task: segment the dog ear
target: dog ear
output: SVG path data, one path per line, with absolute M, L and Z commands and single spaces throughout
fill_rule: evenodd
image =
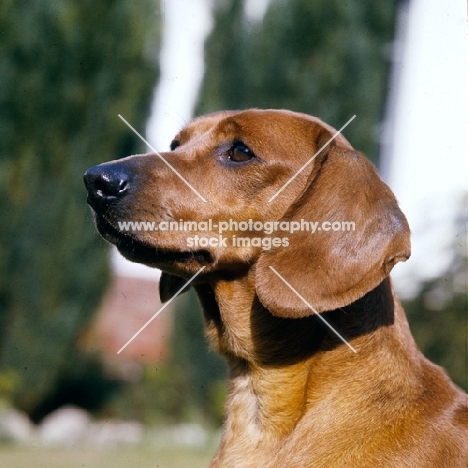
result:
M 258 296 L 264 306 L 277 316 L 294 318 L 307 316 L 313 313 L 336 309 L 352 303 L 374 288 L 386 277 L 397 262 L 406 260 L 410 255 L 410 231 L 405 217 L 401 211 L 391 190 L 382 182 L 373 166 L 365 157 L 351 149 L 340 146 L 328 147 L 328 154 L 316 162 L 306 188 L 284 215 L 283 221 L 308 221 L 317 223 L 315 232 L 303 230 L 289 235 L 289 247 L 275 247 L 262 253 L 256 266 L 256 288 Z M 271 267 L 301 295 L 314 310 L 310 309 L 270 267 Z
M 159 286 L 159 292 L 161 303 L 167 302 L 169 300 L 183 287 L 186 282 L 186 280 L 182 278 L 168 273 L 162 272 L 160 277 Z M 188 291 L 190 289 L 190 285 L 189 285 L 181 291 L 181 294 Z

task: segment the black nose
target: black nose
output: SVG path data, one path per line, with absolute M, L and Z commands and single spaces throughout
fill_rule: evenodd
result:
M 88 203 L 97 211 L 103 211 L 112 203 L 125 196 L 130 186 L 130 176 L 127 170 L 120 165 L 115 164 L 102 164 L 89 168 L 84 175 L 84 180 L 88 193 Z

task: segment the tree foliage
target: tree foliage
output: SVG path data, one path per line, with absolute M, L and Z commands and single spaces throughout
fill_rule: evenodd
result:
M 286 108 L 315 115 L 339 128 L 356 113 L 357 117 L 345 132 L 353 145 L 372 159 L 376 157 L 379 124 L 383 111 L 389 69 L 388 46 L 393 40 L 396 1 L 376 3 L 371 0 L 314 0 L 272 0 L 263 22 L 253 23 L 246 17 L 243 0 L 226 0 L 217 4 L 215 27 L 206 44 L 206 73 L 197 111 L 201 113 L 227 108 L 238 109 L 250 107 L 271 108 Z
M 417 297 L 404 303 L 413 334 L 418 344 L 426 356 L 433 361 L 444 367 L 454 381 L 468 392 L 468 259 L 466 221 L 466 213 L 456 223 L 458 233 L 455 245 L 453 246 L 454 260 L 449 269 L 440 277 L 426 281 Z M 465 213 L 468 205 L 468 200 L 466 196 L 463 204 Z
M 146 0 L 135 5 L 124 0 L 80 1 L 67 0 L 26 2 L 3 0 L 0 15 L 0 156 L 0 376 L 14 376 L 12 396 L 18 406 L 32 413 L 51 390 L 64 368 L 73 364 L 69 358 L 76 339 L 92 317 L 108 278 L 108 265 L 105 244 L 94 231 L 91 214 L 87 206 L 82 176 L 88 166 L 128 154 L 136 149 L 137 141 L 117 117 L 120 112 L 137 127 L 142 126 L 148 113 L 150 98 L 157 76 L 157 59 L 159 12 L 155 0 Z

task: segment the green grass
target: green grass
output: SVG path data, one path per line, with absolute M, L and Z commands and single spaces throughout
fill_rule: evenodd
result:
M 214 449 L 202 450 L 183 448 L 163 449 L 144 446 L 125 447 L 99 450 L 95 448 L 87 447 L 64 449 L 56 449 L 40 447 L 0 445 L 0 468 L 203 468 L 208 467 L 210 460 L 214 453 Z

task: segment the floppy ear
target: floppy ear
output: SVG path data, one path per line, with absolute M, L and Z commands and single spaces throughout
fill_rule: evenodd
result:
M 373 166 L 364 156 L 350 149 L 339 146 L 329 146 L 328 155 L 317 161 L 318 168 L 313 170 L 307 187 L 285 214 L 283 220 L 318 222 L 315 233 L 303 230 L 289 235 L 289 247 L 276 247 L 262 253 L 256 265 L 256 290 L 261 303 L 275 315 L 292 318 L 310 315 L 314 312 L 268 267 L 272 267 L 318 312 L 337 309 L 352 303 L 374 288 L 386 277 L 397 262 L 406 260 L 410 255 L 410 231 L 405 217 L 401 211 L 391 190 L 382 182 Z M 353 224 L 337 227 L 344 222 L 354 223 L 354 230 L 345 230 Z
M 174 294 L 182 288 L 186 282 L 183 278 L 163 272 L 162 272 L 160 277 L 159 286 L 159 291 L 161 303 L 166 302 L 174 296 Z M 181 291 L 181 294 L 189 290 L 191 285 L 189 285 Z

